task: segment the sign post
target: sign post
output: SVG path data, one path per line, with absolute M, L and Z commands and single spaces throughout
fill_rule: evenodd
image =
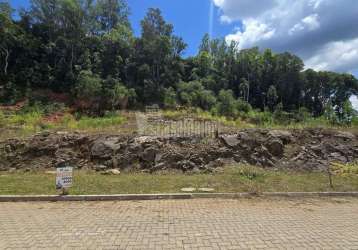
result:
M 68 194 L 68 187 L 69 189 L 72 185 L 73 181 L 73 168 L 68 166 L 63 166 L 65 167 L 58 167 L 56 173 L 57 173 L 56 178 L 56 189 L 58 190 L 62 190 L 62 195 L 64 195 Z

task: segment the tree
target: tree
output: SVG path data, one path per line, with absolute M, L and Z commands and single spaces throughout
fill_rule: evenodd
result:
M 201 52 L 205 52 L 210 54 L 210 46 L 211 48 L 210 41 L 210 37 L 208 33 L 206 33 L 202 39 L 201 43 L 199 47 L 199 55 Z
M 90 71 L 81 71 L 78 78 L 77 83 L 73 91 L 76 98 L 77 98 L 76 103 L 81 110 L 85 110 L 92 109 L 96 112 L 99 112 L 101 105 L 102 82 L 99 76 L 94 74 Z
M 97 0 L 96 11 L 96 20 L 98 21 L 100 29 L 96 32 L 101 33 L 109 33 L 113 29 L 115 29 L 118 25 L 122 25 L 130 27 L 129 20 L 128 21 L 129 9 L 127 3 L 123 0 Z
M 249 82 L 244 78 L 242 78 L 240 82 L 239 90 L 240 92 L 240 97 L 247 102 L 248 102 L 249 96 L 249 87 L 250 89 Z
M 270 110 L 273 111 L 275 106 L 276 106 L 278 99 L 277 90 L 276 92 L 276 87 L 272 85 L 269 88 L 268 92 L 267 93 L 267 104 Z

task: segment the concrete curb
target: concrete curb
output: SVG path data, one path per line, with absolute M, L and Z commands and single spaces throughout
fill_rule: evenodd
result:
M 70 195 L 66 196 L 52 195 L 6 195 L 0 196 L 0 202 L 25 202 L 48 201 L 56 202 L 57 201 L 113 201 L 158 200 L 190 199 L 212 198 L 217 199 L 234 199 L 241 198 L 264 197 L 277 197 L 296 198 L 341 197 L 358 197 L 358 192 L 265 192 L 260 194 L 246 193 L 184 193 L 162 194 L 129 194 L 107 195 Z

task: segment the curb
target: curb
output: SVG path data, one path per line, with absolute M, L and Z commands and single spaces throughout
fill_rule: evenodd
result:
M 63 201 L 127 201 L 150 200 L 164 200 L 187 199 L 201 199 L 205 198 L 218 199 L 232 199 L 245 198 L 264 197 L 301 198 L 308 198 L 331 197 L 358 197 L 358 192 L 265 192 L 260 194 L 250 193 L 184 193 L 162 194 L 129 194 L 107 195 L 70 195 L 66 196 L 52 195 L 6 195 L 0 196 L 0 202 L 29 202 L 46 201 L 50 202 Z

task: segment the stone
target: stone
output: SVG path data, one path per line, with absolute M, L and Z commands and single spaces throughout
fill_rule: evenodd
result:
M 220 136 L 220 138 L 224 143 L 226 146 L 233 147 L 237 147 L 235 146 L 239 145 L 240 141 L 237 136 L 238 135 L 222 135 L 224 136 Z
M 274 156 L 278 157 L 282 157 L 282 156 L 284 152 L 284 145 L 281 140 L 277 139 L 273 140 L 269 140 L 266 145 L 267 148 L 270 153 Z
M 353 140 L 355 139 L 355 135 L 349 132 L 338 132 L 335 136 L 335 137 L 340 138 L 346 140 Z
M 188 188 L 182 188 L 181 191 L 184 192 L 195 192 L 196 190 L 196 188 L 190 188 L 192 187 Z
M 157 148 L 151 147 L 150 148 L 146 148 L 141 155 L 141 157 L 144 161 L 151 162 L 155 162 L 156 156 L 159 151 Z
M 278 130 L 273 130 L 269 131 L 268 135 L 274 138 L 277 138 L 283 141 L 284 144 L 288 144 L 292 142 L 294 140 L 293 137 L 292 133 L 288 131 Z
M 179 162 L 178 161 L 177 166 L 180 168 L 184 171 L 186 171 L 194 169 L 196 166 L 196 164 L 188 160 L 184 160 Z
M 16 172 L 16 168 L 11 168 L 7 171 L 10 173 L 15 173 Z
M 105 159 L 109 159 L 120 149 L 121 145 L 118 141 L 118 138 L 100 138 L 94 142 L 92 147 L 91 148 L 91 154 L 92 158 Z

